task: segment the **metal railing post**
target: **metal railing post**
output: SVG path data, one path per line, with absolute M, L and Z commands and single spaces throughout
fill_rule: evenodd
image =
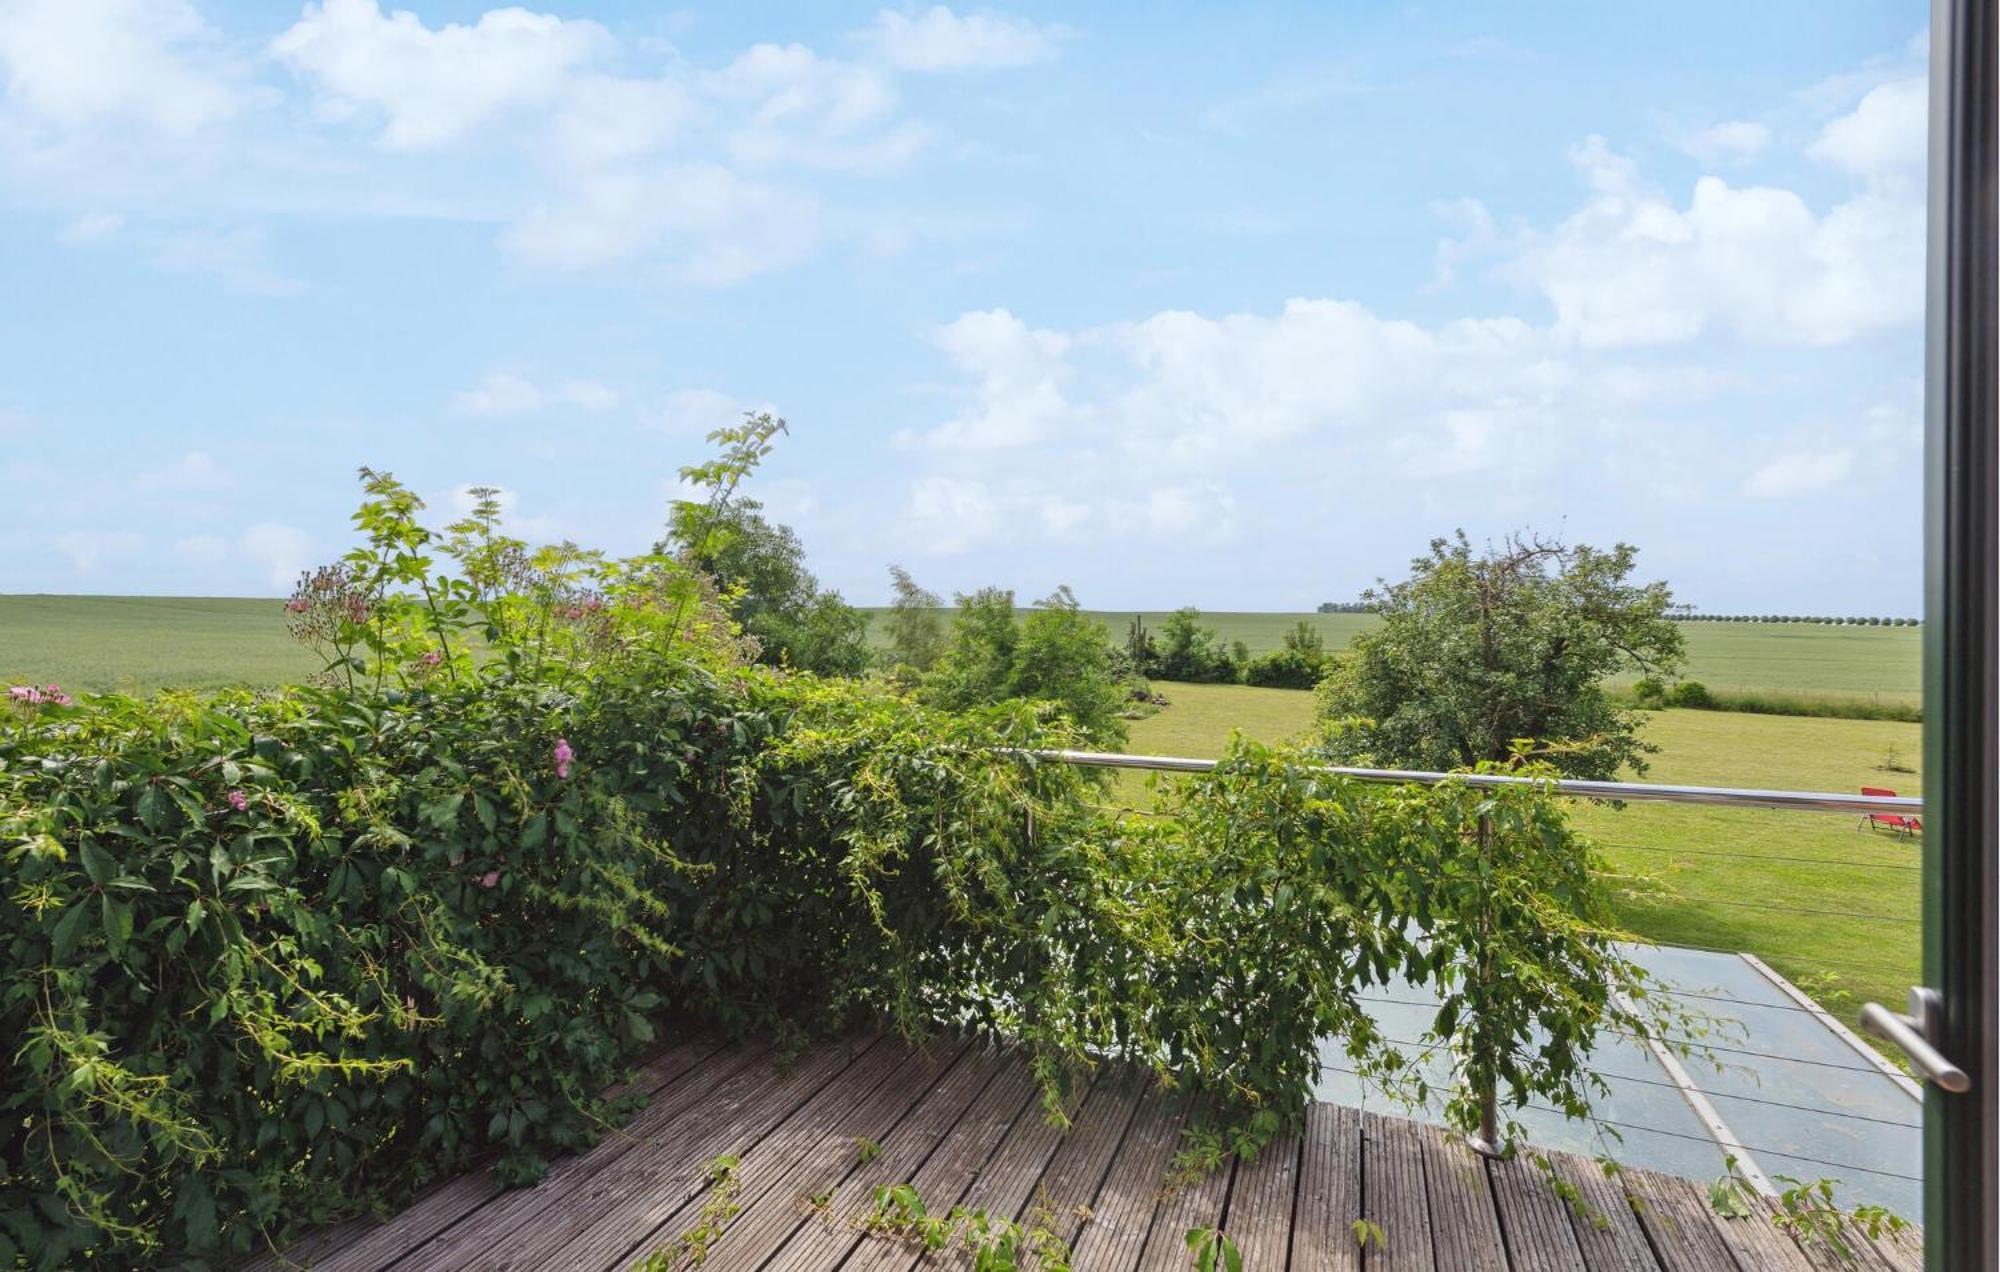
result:
M 1486 1077 L 1477 1093 L 1480 1105 L 1480 1120 L 1476 1131 L 1468 1137 L 1468 1143 L 1476 1152 L 1489 1157 L 1500 1157 L 1504 1151 L 1498 1124 L 1497 1086 L 1490 1054 L 1476 1056 Z M 1482 1006 L 1491 987 L 1493 969 L 1490 949 L 1491 929 L 1491 910 L 1483 907 L 1481 918 L 1481 950 L 1477 977 Z M 1479 852 L 1483 858 L 1490 854 L 1493 833 L 1491 815 L 1483 812 L 1478 817 L 1476 835 Z M 1479 1016 L 1475 1009 L 1475 1038 L 1483 1033 Z

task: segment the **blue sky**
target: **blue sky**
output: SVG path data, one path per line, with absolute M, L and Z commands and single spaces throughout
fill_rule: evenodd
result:
M 944 7 L 449 3 L 0 0 L 0 590 L 269 595 L 346 547 L 356 465 L 393 469 L 445 511 L 475 482 L 504 487 L 521 532 L 629 551 L 645 546 L 707 428 L 768 405 L 794 429 L 750 491 L 800 530 L 821 578 L 863 604 L 883 599 L 891 560 L 944 594 L 995 582 L 1037 597 L 1067 582 L 1090 607 L 1300 608 L 1353 595 L 1456 526 L 1485 537 L 1524 527 L 1640 546 L 1642 566 L 1704 609 L 1913 613 L 1919 609 L 1924 3 L 1898 3 L 1167 5 Z

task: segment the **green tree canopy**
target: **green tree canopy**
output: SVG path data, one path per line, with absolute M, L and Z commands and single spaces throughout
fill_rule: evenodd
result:
M 1228 682 L 1238 679 L 1238 659 L 1223 643 L 1215 629 L 1202 625 L 1200 609 L 1188 605 L 1172 612 L 1162 624 L 1157 642 L 1157 656 L 1151 673 L 1163 679 L 1188 682 Z
M 1056 702 L 1096 743 L 1122 742 L 1126 732 L 1119 714 L 1126 697 L 1123 681 L 1113 666 L 1114 652 L 1104 625 L 1084 615 L 1070 589 L 1064 585 L 1036 604 L 1025 620 L 1017 618 L 1012 590 L 991 587 L 957 597 L 958 613 L 950 641 L 926 679 L 919 696 L 931 704 L 957 710 L 1019 698 Z
M 1604 678 L 1627 670 L 1669 677 L 1683 660 L 1682 636 L 1669 615 L 1673 597 L 1664 583 L 1632 583 L 1636 549 L 1620 543 L 1610 551 L 1516 536 L 1476 554 L 1462 530 L 1413 562 L 1410 577 L 1367 593 L 1383 622 L 1354 640 L 1321 683 L 1318 716 L 1327 747 L 1337 760 L 1446 771 L 1506 759 L 1525 741 L 1567 775 L 1610 780 L 1626 765 L 1642 773 L 1648 746 L 1637 737 L 1638 716 L 1609 702 Z
M 787 665 L 828 675 L 858 675 L 868 667 L 867 618 L 832 590 L 823 590 L 805 565 L 803 545 L 792 528 L 767 520 L 757 500 L 741 499 L 721 504 L 677 506 L 667 539 L 655 550 L 675 555 L 711 575 L 723 592 L 730 614 L 760 645 L 759 661 L 772 665 Z
M 920 672 L 929 670 L 943 651 L 947 637 L 941 597 L 918 585 L 903 567 L 892 563 L 889 567 L 894 593 L 892 605 L 881 621 L 888 645 L 888 660 L 892 667 L 908 667 Z

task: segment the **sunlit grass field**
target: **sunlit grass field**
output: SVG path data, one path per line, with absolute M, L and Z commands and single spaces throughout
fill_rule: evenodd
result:
M 312 660 L 289 641 L 277 599 L 0 596 L 0 682 L 52 682 L 87 691 L 144 691 L 164 687 L 270 686 L 299 678 L 313 670 Z M 1919 629 L 1747 624 L 1687 624 L 1683 628 L 1690 655 L 1685 675 L 1720 690 L 1785 692 L 1914 704 L 1920 697 Z M 1338 648 L 1376 621 L 1365 614 L 1205 613 L 1204 618 L 1227 641 L 1242 640 L 1254 655 L 1278 647 L 1285 632 L 1302 618 L 1322 632 L 1330 648 Z M 1133 614 L 1103 610 L 1095 614 L 1120 641 Z M 1167 615 L 1158 611 L 1140 614 L 1155 631 Z
M 1576 823 L 1600 845 L 1620 877 L 1619 917 L 1634 933 L 1660 942 L 1753 952 L 1850 1020 L 1863 999 L 1900 1003 L 1919 978 L 1919 842 L 1858 828 L 1853 816 L 1630 803 L 1624 809 L 1579 804 Z M 1642 781 L 1851 792 L 1865 785 L 1921 794 L 1921 725 L 1904 723 L 1672 710 L 1647 714 L 1646 737 L 1660 748 Z M 1234 730 L 1266 743 L 1288 740 L 1309 727 L 1313 695 L 1302 691 L 1160 684 L 1172 705 L 1132 725 L 1129 751 L 1213 758 Z M 1122 772 L 1113 790 L 1121 804 L 1150 805 L 1144 777 Z
M 242 685 L 262 688 L 302 680 L 318 668 L 315 658 L 288 637 L 282 601 L 275 599 L 31 596 L 0 596 L 0 683 L 57 683 L 67 690 L 95 692 L 146 692 L 169 687 L 208 689 Z
M 1681 626 L 1689 655 L 1683 678 L 1698 680 L 1715 690 L 1758 691 L 1856 699 L 1912 706 L 1921 700 L 1921 636 L 1919 628 L 1733 623 L 1686 623 Z M 1354 635 L 1373 626 L 1377 620 L 1365 614 L 1203 612 L 1203 619 L 1226 643 L 1241 640 L 1254 656 L 1280 647 L 1284 634 L 1303 618 L 1322 634 L 1329 649 L 1343 648 Z M 1092 615 L 1104 623 L 1115 640 L 1122 641 L 1135 612 L 1098 610 Z M 1137 614 L 1156 634 L 1167 614 L 1148 610 Z

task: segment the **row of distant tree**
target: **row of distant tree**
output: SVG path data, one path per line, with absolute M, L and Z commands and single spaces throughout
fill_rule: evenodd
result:
M 1922 621 L 1918 618 L 1902 617 L 1754 614 L 1717 614 L 1697 613 L 1689 609 L 1683 609 L 1667 616 L 1675 621 L 1690 622 L 1769 623 L 1791 623 L 1833 626 L 1920 626 Z M 1327 601 L 1317 605 L 1317 612 L 1323 614 L 1377 612 L 1377 604 L 1368 601 L 1340 602 Z
M 1922 621 L 1917 618 L 1895 617 L 1781 615 L 1769 614 L 1711 614 L 1684 612 L 1670 615 L 1675 621 L 1789 624 L 1814 624 L 1832 626 L 1920 626 Z

